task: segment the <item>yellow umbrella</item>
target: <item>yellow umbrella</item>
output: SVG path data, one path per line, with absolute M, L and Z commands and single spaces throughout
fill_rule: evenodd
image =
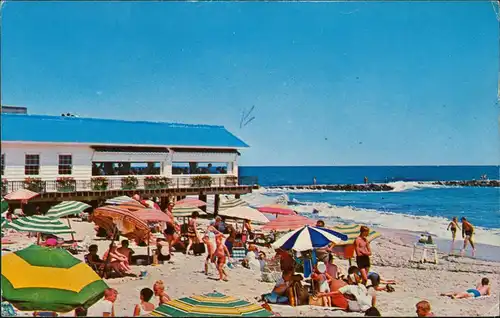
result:
M 338 246 L 349 245 L 354 244 L 355 239 L 359 236 L 360 232 L 360 229 L 362 225 L 358 224 L 350 224 L 348 225 L 337 225 L 329 228 L 338 232 L 344 234 L 348 236 L 348 240 L 346 241 L 342 241 L 336 244 Z M 379 237 L 380 237 L 381 234 L 371 229 L 367 238 L 369 242 Z

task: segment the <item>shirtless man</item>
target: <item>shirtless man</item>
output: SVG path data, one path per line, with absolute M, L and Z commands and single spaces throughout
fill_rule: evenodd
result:
M 370 245 L 366 238 L 369 234 L 369 228 L 365 226 L 360 226 L 360 235 L 356 239 L 354 243 L 355 245 L 356 257 L 356 261 L 362 277 L 363 284 L 367 285 L 366 284 L 368 279 L 368 273 L 370 266 L 370 262 L 371 250 Z
M 134 251 L 133 250 L 129 248 L 129 241 L 127 240 L 123 240 L 121 243 L 121 247 L 116 249 L 118 250 L 117 251 L 127 257 L 128 263 L 131 264 L 132 262 L 132 256 L 134 253 Z
M 130 273 L 131 269 L 128 262 L 128 258 L 124 255 L 119 252 L 118 252 L 117 248 L 115 244 L 112 244 L 109 250 L 105 253 L 103 257 L 105 261 L 108 257 L 108 253 L 109 255 L 109 261 L 110 265 L 119 269 L 120 274 L 124 275 Z
M 454 292 L 441 294 L 441 296 L 447 296 L 452 298 L 453 299 L 471 298 L 475 298 L 488 295 L 491 295 L 491 288 L 489 284 L 489 279 L 487 278 L 483 278 L 479 284 L 478 283 L 475 289 L 468 289 L 467 291 L 458 293 Z
M 216 236 L 216 248 L 214 254 L 215 257 L 217 257 L 217 267 L 219 274 L 219 280 L 221 280 L 228 281 L 226 272 L 224 271 L 224 267 L 226 263 L 226 254 L 229 259 L 230 255 L 229 251 L 227 248 L 224 243 L 224 235 L 220 234 Z
M 472 248 L 472 255 L 474 258 L 475 254 L 475 246 L 472 237 L 474 233 L 474 228 L 472 224 L 468 221 L 467 221 L 465 217 L 461 217 L 462 225 L 462 236 L 464 239 L 464 245 L 462 250 L 461 251 L 461 255 L 463 256 L 465 252 L 466 246 L 467 248 L 467 244 L 469 241 Z

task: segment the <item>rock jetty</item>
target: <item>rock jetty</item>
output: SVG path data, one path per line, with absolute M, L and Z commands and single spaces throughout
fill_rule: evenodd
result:
M 456 186 L 467 187 L 500 187 L 500 181 L 498 180 L 466 180 L 464 181 L 440 181 L 432 182 L 433 185 Z
M 342 191 L 391 191 L 395 189 L 393 187 L 386 184 L 333 184 L 331 185 L 301 185 L 279 186 L 272 186 L 266 188 L 277 188 L 295 190 L 319 190 Z

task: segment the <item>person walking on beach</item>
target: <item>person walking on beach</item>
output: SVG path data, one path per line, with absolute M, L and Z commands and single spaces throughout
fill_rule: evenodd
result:
M 453 217 L 452 221 L 449 224 L 447 228 L 447 230 L 450 230 L 452 234 L 452 240 L 450 253 L 454 253 L 453 252 L 456 236 L 457 228 L 460 229 L 460 226 L 458 225 L 458 221 L 457 217 Z
M 194 211 L 191 216 L 191 218 L 188 223 L 187 233 L 188 239 L 188 245 L 186 249 L 186 254 L 189 254 L 190 249 L 193 244 L 194 243 L 198 243 L 199 241 L 199 236 L 197 228 L 197 222 L 196 222 L 199 215 L 198 211 Z
M 210 261 L 212 263 L 216 262 L 215 261 L 214 256 L 214 248 L 211 242 L 210 241 L 208 234 L 204 236 L 202 240 L 205 245 L 206 245 L 207 249 L 207 256 L 205 260 L 204 267 L 204 271 L 205 275 L 208 275 L 208 269 Z
M 225 272 L 224 267 L 226 263 L 226 254 L 229 259 L 230 255 L 228 248 L 225 245 L 223 241 L 224 235 L 220 234 L 216 236 L 216 248 L 214 254 L 217 259 L 217 267 L 219 274 L 219 280 L 228 281 L 227 277 L 227 273 Z
M 365 226 L 360 226 L 360 234 L 355 240 L 356 261 L 362 277 L 363 284 L 367 285 L 366 284 L 368 279 L 368 274 L 370 266 L 370 262 L 371 250 L 370 244 L 367 239 L 369 232 L 369 228 Z
M 475 254 L 475 246 L 472 238 L 474 233 L 474 228 L 472 224 L 464 217 L 461 218 L 462 224 L 462 236 L 464 239 L 464 243 L 463 248 L 461 252 L 462 257 L 465 253 L 466 248 L 468 243 L 469 241 L 472 248 L 472 255 L 474 258 Z

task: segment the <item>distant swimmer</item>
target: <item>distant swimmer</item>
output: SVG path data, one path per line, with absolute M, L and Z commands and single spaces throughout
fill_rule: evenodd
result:
M 463 256 L 465 252 L 466 246 L 467 248 L 467 244 L 469 241 L 472 248 L 472 255 L 474 258 L 475 254 L 475 248 L 473 240 L 474 230 L 474 226 L 464 217 L 461 218 L 462 224 L 462 236 L 464 239 L 464 245 L 462 250 L 461 251 L 461 255 Z
M 460 226 L 459 226 L 457 217 L 453 217 L 452 221 L 449 224 L 447 228 L 447 231 L 450 230 L 452 235 L 451 252 L 453 252 L 454 245 L 455 243 L 457 228 L 460 229 Z
M 313 185 L 316 185 L 317 183 L 316 177 L 313 177 Z
M 368 183 L 368 179 L 365 175 L 364 180 L 364 184 L 367 184 Z

